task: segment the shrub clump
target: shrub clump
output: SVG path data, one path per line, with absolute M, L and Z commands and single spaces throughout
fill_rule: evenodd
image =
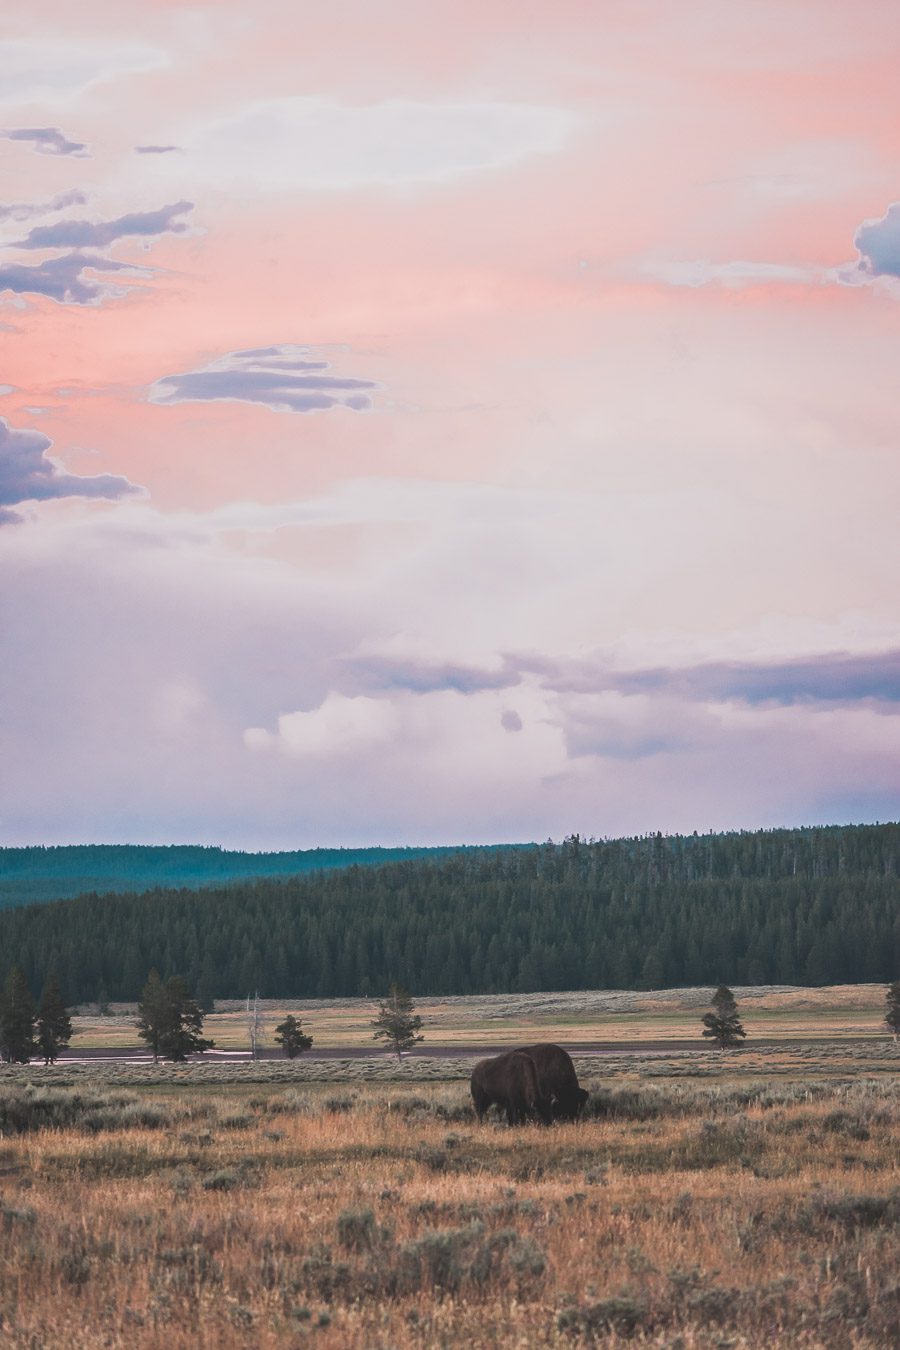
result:
M 338 1240 L 341 1246 L 349 1250 L 357 1251 L 369 1249 L 374 1245 L 377 1235 L 377 1227 L 372 1209 L 354 1210 L 344 1210 L 338 1217 L 336 1225 Z
M 232 1169 L 221 1169 L 204 1178 L 202 1183 L 203 1189 L 211 1191 L 229 1191 L 238 1187 L 241 1183 L 241 1177 Z
M 611 1334 L 628 1337 L 647 1326 L 649 1317 L 647 1305 L 644 1301 L 625 1294 L 602 1299 L 592 1304 L 568 1306 L 557 1314 L 557 1330 L 593 1343 L 606 1340 Z
M 0 1134 L 16 1135 L 52 1129 L 78 1129 L 88 1133 L 138 1128 L 149 1129 L 167 1129 L 190 1112 L 172 1105 L 146 1102 L 133 1093 L 120 1091 L 92 1092 L 54 1088 L 37 1088 L 28 1085 L 9 1089 L 0 1098 Z
M 337 1238 L 344 1250 L 363 1258 L 359 1264 L 335 1260 L 329 1247 L 317 1245 L 301 1263 L 299 1287 L 328 1301 L 338 1296 L 350 1301 L 361 1298 L 391 1298 L 429 1290 L 439 1297 L 465 1289 L 470 1294 L 494 1279 L 511 1280 L 521 1293 L 543 1277 L 547 1268 L 546 1255 L 534 1239 L 508 1227 L 489 1234 L 481 1220 L 460 1227 L 428 1230 L 415 1239 L 396 1245 L 389 1227 L 378 1226 L 371 1210 L 346 1210 L 337 1218 Z

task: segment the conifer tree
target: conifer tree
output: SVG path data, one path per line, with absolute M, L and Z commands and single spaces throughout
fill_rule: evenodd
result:
M 896 1041 L 900 1035 L 900 981 L 896 981 L 888 986 L 886 1000 L 885 1023 Z
M 139 1004 L 137 1024 L 139 1033 L 153 1052 L 155 1063 L 160 1056 L 178 1062 L 184 1061 L 189 1053 L 200 1052 L 212 1047 L 215 1042 L 202 1037 L 203 1013 L 191 996 L 187 986 L 182 977 L 172 976 L 164 985 L 155 969 L 150 972 Z
M 160 1053 L 172 1061 L 179 1062 L 186 1060 L 188 1054 L 202 1052 L 214 1046 L 214 1041 L 202 1036 L 204 1014 L 190 994 L 187 984 L 181 977 L 173 976 L 166 983 L 164 987 L 167 1014 L 166 1021 L 159 1043 Z
M 705 1014 L 702 1020 L 704 1027 L 703 1036 L 714 1039 L 722 1050 L 737 1046 L 746 1036 L 738 1015 L 737 1005 L 732 992 L 727 986 L 721 985 L 717 989 L 712 999 L 712 1012 Z
M 302 1022 L 289 1014 L 282 1023 L 277 1025 L 275 1039 L 282 1047 L 286 1057 L 293 1059 L 299 1054 L 311 1048 L 314 1039 L 302 1031 Z
M 406 990 L 395 982 L 390 985 L 387 999 L 379 1002 L 379 1014 L 371 1023 L 375 1029 L 373 1039 L 385 1039 L 391 1050 L 396 1052 L 399 1062 L 402 1058 L 402 1051 L 410 1049 L 425 1038 L 419 1032 L 422 1024 L 421 1017 L 415 1014 L 413 1000 Z
M 0 998 L 0 1055 L 4 1062 L 27 1064 L 36 1047 L 34 1039 L 35 1013 L 34 1002 L 23 973 L 18 967 L 13 967 L 8 974 Z
M 66 1007 L 55 971 L 48 973 L 42 992 L 36 1021 L 37 1043 L 46 1065 L 55 1063 L 61 1049 L 67 1048 L 72 1035 L 72 1023 Z
M 153 1054 L 154 1062 L 158 1061 L 161 1048 L 161 1038 L 165 1029 L 167 1015 L 165 991 L 157 969 L 152 968 L 145 983 L 138 1006 L 137 1026 L 139 1035 L 147 1044 Z

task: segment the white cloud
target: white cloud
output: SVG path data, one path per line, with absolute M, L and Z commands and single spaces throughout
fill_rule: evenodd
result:
M 433 811 L 441 801 L 453 812 L 462 796 L 486 800 L 498 792 L 508 799 L 532 793 L 545 777 L 565 771 L 567 759 L 564 737 L 555 709 L 556 695 L 540 688 L 536 680 L 526 680 L 514 691 L 485 689 L 471 694 L 448 688 L 422 693 L 405 690 L 386 697 L 346 696 L 332 690 L 317 708 L 280 715 L 275 733 L 255 726 L 244 731 L 244 746 L 253 751 L 278 751 L 289 759 L 315 759 L 329 776 L 337 775 L 344 791 L 349 789 L 348 777 L 359 779 L 354 787 L 372 793 L 374 781 L 382 781 L 385 793 L 406 799 L 413 814 L 428 802 Z
M 711 284 L 732 288 L 773 283 L 815 285 L 831 284 L 839 279 L 835 269 L 757 261 L 741 261 L 713 262 L 706 260 L 671 260 L 645 264 L 643 274 L 673 286 L 696 288 Z
M 474 172 L 499 169 L 535 154 L 553 153 L 563 146 L 577 122 L 573 112 L 560 108 L 493 102 L 429 103 L 398 99 L 352 106 L 321 97 L 295 97 L 252 103 L 236 113 L 178 135 L 185 152 L 178 156 L 157 156 L 153 164 L 140 163 L 141 179 L 190 184 L 192 192 L 202 183 L 229 191 L 279 193 L 347 190 L 367 186 L 401 187 L 418 183 L 436 183 Z
M 7 659 L 0 666 L 0 699 L 9 712 L 0 729 L 0 754 L 7 765 L 0 807 L 9 842 L 115 839 L 220 842 L 256 847 L 545 838 L 571 832 L 609 834 L 885 816 L 896 799 L 899 725 L 866 709 L 817 711 L 807 707 L 707 706 L 667 694 L 571 693 L 544 686 L 540 670 L 504 687 L 386 690 L 384 696 L 354 695 L 347 660 L 365 652 L 413 648 L 421 661 L 440 661 L 466 643 L 463 608 L 440 607 L 430 634 L 419 627 L 401 642 L 402 624 L 415 624 L 407 577 L 393 572 L 384 585 L 350 587 L 181 534 L 176 543 L 110 530 L 103 524 L 0 531 L 0 560 L 12 583 L 0 595 Z M 534 619 L 536 593 L 527 608 L 533 639 L 552 651 Z M 490 670 L 503 664 L 501 647 L 477 653 Z M 472 577 L 458 581 L 471 606 Z M 682 632 L 663 655 L 673 661 Z
M 261 728 L 249 728 L 244 734 L 245 745 L 252 749 L 275 747 L 292 756 L 335 757 L 365 751 L 388 741 L 398 726 L 394 712 L 389 702 L 364 696 L 347 697 L 332 690 L 317 708 L 284 714 L 279 717 L 277 734 L 271 735 Z
M 105 42 L 99 38 L 91 41 L 13 40 L 0 43 L 0 67 L 4 75 L 0 87 L 0 104 L 25 104 L 38 102 L 53 105 L 67 102 L 93 85 L 166 66 L 167 58 L 161 50 L 145 44 Z

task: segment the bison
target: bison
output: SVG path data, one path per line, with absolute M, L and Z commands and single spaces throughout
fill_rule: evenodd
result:
M 471 1075 L 471 1092 L 479 1123 L 492 1104 L 505 1110 L 509 1126 L 518 1124 L 527 1119 L 538 1119 L 547 1125 L 552 1122 L 550 1104 L 541 1091 L 538 1073 L 533 1059 L 527 1054 L 513 1050 L 478 1062 Z
M 521 1048 L 520 1052 L 529 1056 L 535 1064 L 543 1097 L 549 1101 L 554 1119 L 574 1121 L 578 1118 L 590 1094 L 579 1086 L 572 1060 L 567 1051 L 557 1044 L 542 1043 Z

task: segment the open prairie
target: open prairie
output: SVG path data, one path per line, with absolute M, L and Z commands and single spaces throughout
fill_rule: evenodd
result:
M 507 994 L 416 999 L 426 1038 L 423 1049 L 431 1045 L 454 1047 L 494 1045 L 498 1048 L 548 1038 L 566 1044 L 696 1042 L 700 1045 L 700 1017 L 707 1009 L 712 990 L 705 987 L 654 991 L 581 991 L 539 994 Z M 884 1035 L 884 986 L 872 984 L 805 988 L 789 986 L 734 987 L 749 1040 L 833 1040 Z M 377 1008 L 370 998 L 260 1002 L 264 1044 L 272 1046 L 275 1026 L 289 1012 L 299 1017 L 315 1039 L 314 1049 L 373 1049 L 371 1022 Z M 111 1004 L 107 1015 L 101 1016 L 88 1004 L 77 1011 L 73 1051 L 97 1047 L 124 1048 L 137 1046 L 134 1005 Z M 216 1011 L 206 1018 L 205 1031 L 221 1049 L 245 1049 L 248 1045 L 246 1006 L 238 1001 L 216 1001 Z
M 649 1345 L 663 1347 L 889 1347 L 900 1341 L 900 1188 L 898 1052 L 885 1036 L 840 1045 L 798 1041 L 725 1054 L 709 1049 L 575 1058 L 591 1097 L 582 1123 L 548 1128 L 474 1124 L 467 1094 L 471 1057 L 369 1058 L 171 1066 L 109 1064 L 3 1069 L 0 1083 L 0 1315 L 3 1344 L 13 1347 L 211 1347 L 361 1347 Z M 497 1042 L 527 1038 L 538 1023 L 511 1018 Z

